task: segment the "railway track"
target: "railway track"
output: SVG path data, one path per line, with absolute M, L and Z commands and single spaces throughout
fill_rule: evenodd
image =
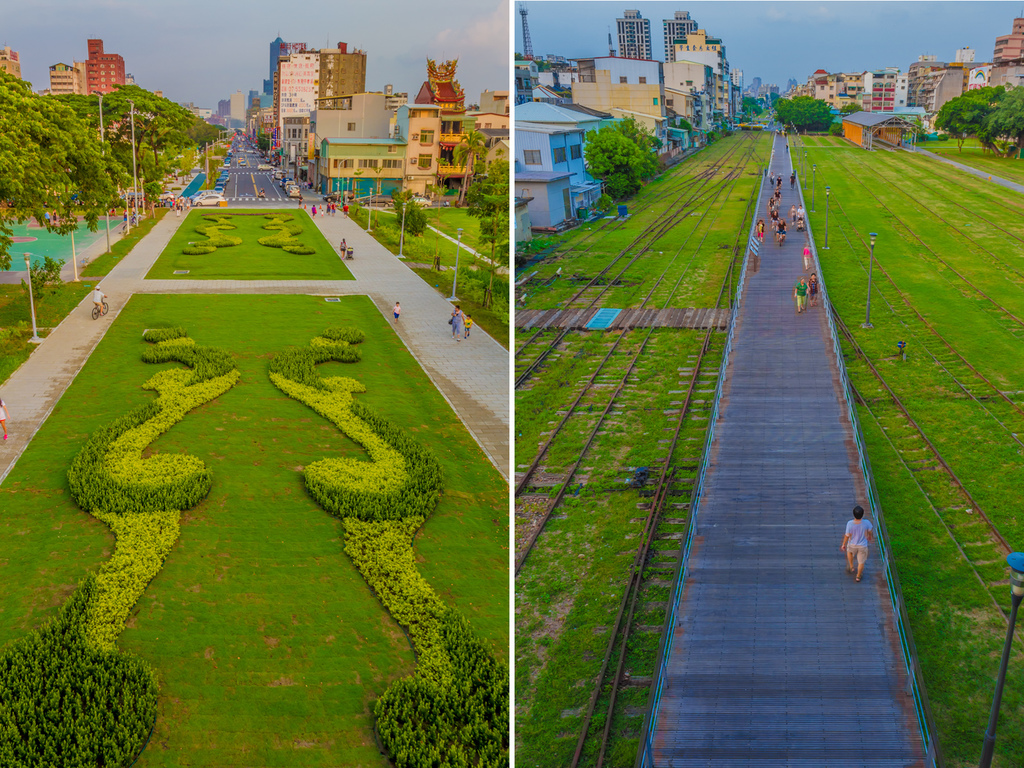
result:
M 588 744 L 596 754 L 596 765 L 601 768 L 607 756 L 613 719 L 616 713 L 620 684 L 623 679 L 639 599 L 645 585 L 645 568 L 650 561 L 667 498 L 679 494 L 685 478 L 676 477 L 675 472 L 682 467 L 678 461 L 674 464 L 679 438 L 687 420 L 697 418 L 694 397 L 699 387 L 707 384 L 707 361 L 715 359 L 715 329 L 709 329 L 704 335 L 692 366 L 682 401 L 677 411 L 666 458 L 661 462 L 634 556 L 597 677 L 594 681 L 580 728 L 576 748 L 571 764 L 572 768 L 578 766 Z M 517 577 L 537 540 L 569 488 L 579 467 L 623 391 L 654 332 L 652 327 L 647 332 L 590 431 L 585 443 L 539 522 L 518 554 L 516 571 Z M 606 352 L 588 380 L 517 485 L 517 499 L 530 487 L 530 480 L 552 443 L 560 433 L 618 348 L 624 333 Z M 731 289 L 734 270 L 747 227 L 741 226 L 732 248 L 732 258 L 719 287 L 715 302 L 717 308 Z M 602 693 L 610 688 L 603 732 L 591 735 L 591 724 Z M 659 289 L 671 268 L 671 263 L 654 283 L 641 306 Z M 686 268 L 675 281 L 666 300 L 666 306 L 688 272 Z M 751 195 L 742 219 L 746 223 L 757 197 Z M 691 468 L 695 471 L 700 459 L 693 459 Z M 735 173 L 732 177 L 734 185 L 739 176 Z M 706 405 L 700 407 L 711 413 Z
M 690 215 L 692 209 L 703 206 L 708 210 L 732 181 L 733 186 L 754 153 L 756 142 L 751 140 L 742 162 L 724 176 L 718 184 L 708 186 L 709 182 L 735 153 L 741 147 L 739 143 L 707 174 L 704 182 L 683 201 L 666 209 L 665 213 L 654 220 L 596 275 L 572 296 L 564 302 L 566 306 L 573 306 L 588 290 L 604 281 L 603 287 L 582 306 L 590 308 L 596 305 L 601 299 L 643 255 L 651 250 L 656 242 L 681 220 Z M 524 365 L 517 374 L 514 388 L 519 389 L 534 373 L 567 336 L 571 329 L 566 328 L 559 332 Z M 539 330 L 516 349 L 515 357 L 519 357 L 534 345 L 544 334 L 544 330 Z M 635 249 L 632 256 L 611 279 L 605 276 Z M 673 263 L 688 241 L 689 237 L 704 220 L 703 214 L 685 241 L 673 257 Z

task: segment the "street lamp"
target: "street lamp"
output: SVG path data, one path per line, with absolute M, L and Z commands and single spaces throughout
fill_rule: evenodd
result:
M 137 216 L 137 175 L 136 152 L 135 136 L 134 117 L 134 102 L 130 100 L 127 101 L 131 106 L 130 114 L 131 122 L 132 146 L 133 172 L 133 210 Z M 129 215 L 129 225 L 132 217 Z M 130 232 L 130 225 L 127 230 Z
M 826 204 L 825 232 L 825 240 L 824 249 L 827 250 L 829 249 L 828 242 L 828 224 L 829 204 L 830 186 L 825 186 Z
M 805 168 L 807 157 L 807 153 L 808 152 L 804 151 L 802 160 L 801 165 L 801 177 L 805 179 Z
M 872 278 L 873 254 L 877 233 L 869 233 L 870 239 L 869 269 L 866 317 L 865 323 L 860 326 L 865 329 L 872 329 L 873 327 L 870 321 L 870 302 Z
M 101 148 L 102 156 L 105 157 L 105 137 L 103 113 L 102 105 L 103 99 L 103 93 L 99 92 L 99 112 L 101 135 Z M 109 209 L 105 217 L 106 225 L 106 239 L 107 253 L 111 253 L 109 218 Z
M 33 332 L 32 336 L 29 341 L 33 343 L 40 343 L 44 340 L 39 337 L 37 331 L 36 318 L 34 308 L 34 301 L 32 288 L 31 271 L 31 259 L 30 254 L 26 252 L 24 256 L 26 267 L 29 277 L 28 284 L 30 299 L 30 308 Z
M 447 299 L 450 301 L 456 301 L 456 296 L 457 276 L 458 270 L 459 252 L 461 244 L 461 239 L 463 228 L 458 228 L 457 232 L 458 236 L 456 256 L 455 275 L 454 273 L 452 295 Z
M 816 168 L 816 164 L 812 164 L 812 213 L 816 213 L 815 206 L 815 190 Z
M 1010 567 L 1011 601 L 1011 611 L 1008 623 L 1007 633 L 998 674 L 995 692 L 989 721 L 984 740 L 980 768 L 989 768 L 992 763 L 998 714 L 1009 659 L 1017 612 L 1024 595 L 1024 552 L 1013 552 L 1006 559 Z

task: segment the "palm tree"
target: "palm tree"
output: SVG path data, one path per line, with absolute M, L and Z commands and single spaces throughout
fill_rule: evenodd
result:
M 457 164 L 466 166 L 460 191 L 458 206 L 464 205 L 465 196 L 473 170 L 474 160 L 478 157 L 486 155 L 487 149 L 487 137 L 478 130 L 473 129 L 464 135 L 462 142 L 455 148 L 454 153 Z
M 441 237 L 440 232 L 441 207 L 437 205 L 435 227 L 439 232 L 435 233 L 435 250 L 432 267 L 435 270 L 440 271 L 440 258 L 439 249 Z M 444 187 L 436 184 L 432 184 L 425 187 L 425 191 L 433 198 L 435 202 L 439 201 L 444 192 Z

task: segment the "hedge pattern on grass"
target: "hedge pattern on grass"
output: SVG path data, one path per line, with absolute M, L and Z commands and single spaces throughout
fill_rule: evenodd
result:
M 86 578 L 51 622 L 21 640 L 13 641 L 0 651 L 0 764 L 6 768 L 83 768 L 128 766 L 143 747 L 156 719 L 157 682 L 151 668 L 141 659 L 119 651 L 99 649 L 86 638 L 84 630 L 88 608 L 95 598 L 96 580 L 92 574 Z
M 83 509 L 107 523 L 117 536 L 114 556 L 100 567 L 93 602 L 89 605 L 84 633 L 98 648 L 111 649 L 123 629 L 130 611 L 160 568 L 178 535 L 180 511 L 195 506 L 208 494 L 213 480 L 208 466 L 194 455 L 158 454 L 143 459 L 142 451 L 193 409 L 220 396 L 237 383 L 240 375 L 230 355 L 224 350 L 197 346 L 182 328 L 149 330 L 143 338 L 155 345 L 146 349 L 141 358 L 148 363 L 180 362 L 190 368 L 161 370 L 141 386 L 159 393 L 156 400 L 125 415 L 93 434 L 73 460 L 67 476 L 73 499 Z
M 275 234 L 259 238 L 257 242 L 268 247 L 281 248 L 287 252 L 299 255 L 307 255 L 315 253 L 315 248 L 293 239 L 304 231 L 303 225 L 294 220 L 293 214 L 271 214 L 264 217 L 271 220 L 262 227 L 269 230 L 276 230 Z
M 199 234 L 208 237 L 208 241 L 191 243 L 182 249 L 183 253 L 189 255 L 201 255 L 215 252 L 219 248 L 235 246 L 242 243 L 242 239 L 236 236 L 222 234 L 225 230 L 237 229 L 228 216 L 203 216 L 194 230 Z
M 407 630 L 419 658 L 415 674 L 393 683 L 375 704 L 378 731 L 397 768 L 433 766 L 508 766 L 508 668 L 494 657 L 472 630 L 467 620 L 444 603 L 417 570 L 413 538 L 439 499 L 443 483 L 441 468 L 435 457 L 398 428 L 355 400 L 352 394 L 366 391 L 358 381 L 345 377 L 321 377 L 314 366 L 327 361 L 359 362 L 360 356 L 354 346 L 365 340 L 361 331 L 349 328 L 330 328 L 306 348 L 286 351 L 270 361 L 270 379 L 285 393 L 313 408 L 366 450 L 371 462 L 329 458 L 306 466 L 304 476 L 310 495 L 326 510 L 342 519 L 346 535 L 345 550 L 389 613 Z

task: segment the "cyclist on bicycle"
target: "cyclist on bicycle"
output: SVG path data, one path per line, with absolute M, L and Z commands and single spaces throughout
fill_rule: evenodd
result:
M 103 302 L 105 298 L 107 298 L 106 294 L 97 286 L 94 290 L 92 296 L 94 307 L 101 315 L 104 313 Z

